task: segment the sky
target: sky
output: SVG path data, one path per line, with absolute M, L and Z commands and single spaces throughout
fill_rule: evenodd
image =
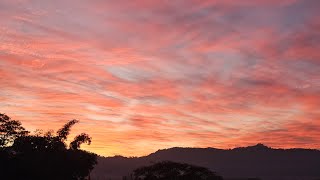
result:
M 37 129 L 56 130 L 69 120 L 77 118 L 81 122 L 73 128 L 71 137 L 82 132 L 90 134 L 94 140 L 90 146 L 82 145 L 84 149 L 106 156 L 120 155 L 129 156 L 143 156 L 160 149 L 175 147 L 205 147 L 230 148 L 261 143 L 277 148 L 320 148 L 320 1 L 316 0 L 171 0 L 68 0 L 0 0 L 0 112 L 22 122 L 23 126 L 32 131 Z

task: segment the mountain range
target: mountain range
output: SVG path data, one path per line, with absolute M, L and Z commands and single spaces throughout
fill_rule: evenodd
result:
M 132 170 L 142 166 L 150 165 L 156 162 L 163 161 L 168 161 L 181 162 L 206 167 L 222 176 L 226 179 L 235 180 L 255 178 L 265 180 L 320 180 L 320 151 L 313 149 L 276 149 L 268 147 L 262 144 L 258 144 L 253 146 L 235 148 L 233 149 L 201 148 L 184 148 L 178 147 L 160 150 L 143 157 L 132 157 L 130 158 L 121 156 L 107 157 L 99 157 L 97 165 L 91 174 L 92 179 L 102 180 L 109 179 L 115 180 L 122 179 L 123 176 L 128 175 L 132 172 Z

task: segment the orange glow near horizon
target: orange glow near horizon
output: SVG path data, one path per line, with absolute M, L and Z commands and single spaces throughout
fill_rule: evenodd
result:
M 73 129 L 72 135 L 85 132 L 92 136 L 93 140 L 91 146 L 83 145 L 84 149 L 106 156 L 118 155 L 131 156 L 139 156 L 146 155 L 160 149 L 175 147 L 205 147 L 230 148 L 261 143 L 278 148 L 320 148 L 320 20 L 320 1 L 287 0 L 283 1 L 269 0 L 250 1 L 212 0 L 161 1 L 127 0 L 111 1 L 107 0 L 77 1 L 1 0 L 0 8 L 0 113 L 5 113 L 14 119 L 20 120 L 28 130 L 56 130 L 69 120 L 76 119 L 81 121 Z

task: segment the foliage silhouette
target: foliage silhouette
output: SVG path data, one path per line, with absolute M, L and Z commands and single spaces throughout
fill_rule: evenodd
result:
M 57 131 L 57 136 L 59 139 L 65 141 L 63 140 L 67 140 L 67 137 L 70 133 L 71 127 L 80 121 L 73 119 L 75 120 L 72 120 L 65 124 L 62 128 Z
M 206 168 L 192 165 L 183 163 L 172 162 L 168 161 L 164 161 L 151 165 L 152 166 L 147 166 L 136 169 L 133 172 L 133 179 L 136 180 L 222 180 L 223 178 L 217 175 L 213 172 Z
M 1 136 L 4 142 L 13 142 L 12 146 L 8 146 L 8 143 L 4 144 L 0 149 L 0 168 L 4 171 L 1 174 L 1 178 L 6 179 L 18 180 L 27 179 L 38 180 L 42 179 L 55 180 L 72 180 L 85 179 L 90 173 L 97 161 L 97 155 L 86 151 L 80 150 L 79 148 L 82 143 L 91 143 L 91 138 L 88 134 L 83 133 L 75 137 L 74 141 L 71 142 L 68 149 L 65 141 L 70 133 L 71 127 L 80 121 L 74 120 L 70 121 L 57 131 L 56 136 L 51 132 L 43 133 L 39 132 L 34 135 L 28 135 L 24 128 L 22 127 L 20 122 L 18 121 L 11 120 L 8 116 L 2 115 L 1 126 L 1 132 L 5 132 L 3 136 Z M 9 122 L 8 121 L 12 121 L 14 126 L 2 125 Z M 6 134 L 13 135 L 15 136 L 7 136 Z
M 76 136 L 72 142 L 70 144 L 70 149 L 75 149 L 73 150 L 79 149 L 81 144 L 84 143 L 88 143 L 90 146 L 91 142 L 91 137 L 87 134 L 83 133 L 81 134 Z
M 26 129 L 22 127 L 20 122 L 15 120 L 12 120 L 9 116 L 0 113 L 0 148 L 3 147 L 8 146 L 8 145 L 13 143 L 14 139 L 15 139 L 18 137 L 27 135 L 29 132 L 25 130 Z

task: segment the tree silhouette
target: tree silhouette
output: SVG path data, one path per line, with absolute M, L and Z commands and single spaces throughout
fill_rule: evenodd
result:
M 6 144 L 0 150 L 0 168 L 5 172 L 1 174 L 1 178 L 14 180 L 29 179 L 38 180 L 42 179 L 55 180 L 72 180 L 85 179 L 93 168 L 97 161 L 97 155 L 89 152 L 78 149 L 82 143 L 91 143 L 91 137 L 84 133 L 77 136 L 75 138 L 70 144 L 68 149 L 65 142 L 67 139 L 73 125 L 79 122 L 78 120 L 72 120 L 65 124 L 62 128 L 57 131 L 56 136 L 51 132 L 42 133 L 38 131 L 36 134 L 28 135 L 24 128 L 22 127 L 20 122 L 11 120 L 8 116 L 2 115 L 1 126 L 1 132 L 4 132 L 2 138 Z M 13 122 L 11 126 L 7 125 L 9 121 Z M 12 142 L 12 146 L 8 146 L 8 142 Z M 11 135 L 13 136 L 8 136 L 7 134 Z
M 168 161 L 163 161 L 165 162 L 160 162 L 152 165 L 139 168 L 133 171 L 133 179 L 136 180 L 222 180 L 223 178 L 217 175 L 213 172 L 209 170 L 206 168 L 192 165 L 183 163 L 172 162 Z
M 83 133 L 81 134 L 76 136 L 72 142 L 70 144 L 70 149 L 75 149 L 73 150 L 79 149 L 81 144 L 84 143 L 88 143 L 90 146 L 91 142 L 91 137 L 88 136 L 90 135 Z
M 22 127 L 20 122 L 15 120 L 12 120 L 9 116 L 0 113 L 0 148 L 3 147 L 8 146 L 8 145 L 13 143 L 14 140 L 18 137 L 27 135 L 29 132 L 25 130 L 26 129 Z
M 58 139 L 63 141 L 68 139 L 67 138 L 70 133 L 71 127 L 80 121 L 73 119 L 75 120 L 72 120 L 65 124 L 62 128 L 57 131 L 57 138 L 60 138 Z

